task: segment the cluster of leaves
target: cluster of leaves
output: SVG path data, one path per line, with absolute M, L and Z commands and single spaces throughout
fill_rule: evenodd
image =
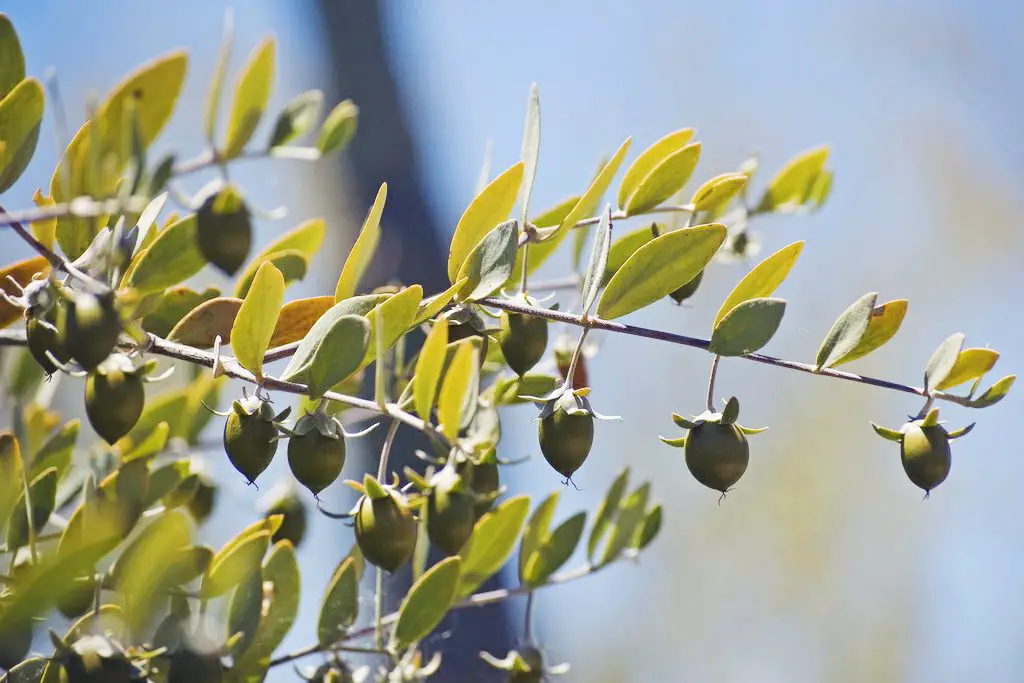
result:
M 379 244 L 388 185 L 382 185 L 331 294 L 286 301 L 287 285 L 304 277 L 325 236 L 324 220 L 304 222 L 252 256 L 252 208 L 224 174 L 161 221 L 175 178 L 203 168 L 221 168 L 245 156 L 316 158 L 344 147 L 355 131 L 358 108 L 344 101 L 326 117 L 312 147 L 293 144 L 317 127 L 323 95 L 305 92 L 279 113 L 266 146 L 250 147 L 274 86 L 274 40 L 258 45 L 238 76 L 224 140 L 215 134 L 232 41 L 229 30 L 213 81 L 204 126 L 209 148 L 194 160 L 178 162 L 173 154 L 150 165 L 145 152 L 172 115 L 188 64 L 185 52 L 172 53 L 138 69 L 101 102 L 64 151 L 46 195 L 37 190 L 29 230 L 9 214 L 0 215 L 40 255 L 5 267 L 0 324 L 25 323 L 0 337 L 5 345 L 26 347 L 14 355 L 7 378 L 14 431 L 0 435 L 0 512 L 10 564 L 0 595 L 0 664 L 11 681 L 261 680 L 270 668 L 308 654 L 324 653 L 316 680 L 422 680 L 440 667 L 440 654 L 425 662 L 421 645 L 451 611 L 532 594 L 543 587 L 584 577 L 648 547 L 660 530 L 663 515 L 646 482 L 630 490 L 627 470 L 616 477 L 593 517 L 581 567 L 563 570 L 583 541 L 588 515 L 580 511 L 553 527 L 558 491 L 532 508 L 527 496 L 507 496 L 501 481 L 501 408 L 524 402 L 538 405 L 538 447 L 568 484 L 590 454 L 598 418 L 587 382 L 588 334 L 593 328 L 654 337 L 702 348 L 713 356 L 706 410 L 695 418 L 672 417 L 689 434 L 662 441 L 685 449 L 686 463 L 698 481 L 725 494 L 744 474 L 750 453 L 736 397 L 714 410 L 714 374 L 722 357 L 742 357 L 855 381 L 868 379 L 830 369 L 878 349 L 896 334 L 906 310 L 904 299 L 878 305 L 874 292 L 858 300 L 832 325 L 813 366 L 757 354 L 780 328 L 787 302 L 773 296 L 797 260 L 804 243 L 789 244 L 751 267 L 719 309 L 708 340 L 679 337 L 612 321 L 667 299 L 679 303 L 694 297 L 711 262 L 750 259 L 759 243 L 748 222 L 764 213 L 808 213 L 821 207 L 831 187 L 827 147 L 801 153 L 776 173 L 756 202 L 747 198 L 756 160 L 684 194 L 702 151 L 688 127 L 665 136 L 635 158 L 619 183 L 616 205 L 598 209 L 630 151 L 629 138 L 598 171 L 585 191 L 530 219 L 529 205 L 540 156 L 540 99 L 535 87 L 530 94 L 521 161 L 484 183 L 456 225 L 446 265 L 451 287 L 428 297 L 419 284 L 364 290 L 360 282 Z M 309 500 L 342 477 L 348 440 L 360 436 L 345 427 L 368 419 L 389 422 L 377 474 L 346 481 L 359 494 L 349 513 L 325 515 L 352 520 L 356 539 L 324 591 L 315 644 L 294 655 L 276 652 L 298 615 L 300 571 L 294 552 L 305 536 Z M 932 404 L 941 399 L 980 409 L 1001 399 L 1015 380 L 1010 375 L 978 395 L 979 384 L 999 356 L 989 349 L 963 349 L 963 336 L 954 335 L 931 357 L 922 389 L 882 383 L 926 398 L 922 412 L 899 431 L 875 426 L 880 435 L 899 442 L 909 479 L 928 492 L 949 473 L 949 441 L 968 430 L 945 431 Z M 218 491 L 196 455 L 228 377 L 253 385 L 223 413 L 223 453 L 250 485 L 258 481 L 286 440 L 290 470 L 309 495 L 289 487 L 274 496 L 264 515 L 215 551 L 195 535 L 215 506 Z M 0 14 L 0 193 L 9 188 L 31 160 L 43 111 L 43 89 L 25 74 L 20 45 L 10 21 Z M 529 293 L 528 277 L 572 234 L 574 313 L 546 307 Z M 359 589 L 366 562 L 387 573 L 411 564 L 414 582 L 396 613 L 360 621 Z M 546 663 L 528 625 L 523 649 L 485 659 L 517 681 L 538 681 L 565 669 Z M 61 377 L 83 377 L 86 415 L 100 442 L 80 444 L 78 420 L 63 421 L 49 406 Z M 423 432 L 425 470 L 390 471 L 390 450 L 399 428 Z M 157 356 L 200 370 L 178 388 L 148 396 Z M 50 629 L 51 653 L 29 656 L 34 634 L 55 610 L 72 622 L 64 635 Z M 232 294 L 184 285 L 209 264 L 236 279 Z M 489 593 L 474 592 L 508 563 L 518 548 L 518 587 Z M 381 666 L 352 671 L 342 656 L 346 648 L 368 640 Z M 652 214 L 671 217 L 612 238 L 615 223 Z M 272 396 L 298 395 L 298 419 L 271 407 Z M 552 321 L 580 331 L 548 342 Z M 969 395 L 955 397 L 946 390 L 973 381 Z M 358 395 L 372 370 L 373 396 Z M 429 565 L 431 547 L 445 558 Z

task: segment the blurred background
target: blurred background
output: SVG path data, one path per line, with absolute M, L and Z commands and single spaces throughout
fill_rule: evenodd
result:
M 297 4 L 252 0 L 236 4 L 235 71 L 264 34 L 278 35 L 278 81 L 270 112 L 306 88 L 324 88 L 330 102 L 351 96 L 361 108 L 359 134 L 342 163 L 254 162 L 239 164 L 232 176 L 262 208 L 291 207 L 288 218 L 258 225 L 257 244 L 313 215 L 328 217 L 328 245 L 290 298 L 329 292 L 380 181 L 390 182 L 379 282 L 396 272 L 435 293 L 444 283 L 439 263 L 457 219 L 471 198 L 490 139 L 495 174 L 518 160 L 528 87 L 537 81 L 543 110 L 540 167 L 532 205 L 542 209 L 584 189 L 600 159 L 633 135 L 632 157 L 667 132 L 694 125 L 704 153 L 690 188 L 757 152 L 763 161 L 755 191 L 793 154 L 822 142 L 832 145 L 836 177 L 832 197 L 819 215 L 757 220 L 765 254 L 801 238 L 808 246 L 779 294 L 790 301 L 784 326 L 765 352 L 809 362 L 835 317 L 867 290 L 912 302 L 902 330 L 884 350 L 853 365 L 853 370 L 919 385 L 925 363 L 939 341 L 961 330 L 970 346 L 992 346 L 1004 354 L 991 379 L 1024 368 L 1024 235 L 1018 226 L 1024 182 L 1023 4 L 996 0 L 777 2 L 517 3 L 310 1 Z M 563 489 L 559 517 L 595 507 L 616 472 L 628 464 L 666 506 L 662 536 L 640 561 L 537 595 L 538 635 L 552 662 L 571 661 L 567 681 L 697 680 L 721 682 L 1020 681 L 1024 667 L 1024 554 L 1020 390 L 984 413 L 944 405 L 943 417 L 953 427 L 981 419 L 971 436 L 955 443 L 953 473 L 926 502 L 901 472 L 897 447 L 873 435 L 868 419 L 897 428 L 921 402 L 880 390 L 727 359 L 719 372 L 718 394 L 739 396 L 745 424 L 772 428 L 752 441 L 751 467 L 725 502 L 690 478 L 680 452 L 660 444 L 655 435 L 675 433 L 669 413 L 700 413 L 710 357 L 699 352 L 634 338 L 605 337 L 590 370 L 595 408 L 625 419 L 601 424 L 591 458 L 575 478 L 581 490 Z M 225 1 L 136 2 L 6 1 L 0 4 L 19 30 L 31 75 L 55 71 L 71 128 L 78 129 L 90 97 L 107 91 L 133 66 L 178 46 L 191 51 L 190 75 L 177 114 L 155 147 L 200 153 L 202 107 L 219 47 Z M 319 516 L 303 549 L 303 612 L 284 649 L 310 643 L 323 586 L 352 541 L 349 530 Z M 717 306 L 746 269 L 736 264 L 711 269 L 690 309 L 662 301 L 628 322 L 706 337 Z M 562 485 L 538 453 L 532 407 L 506 413 L 502 457 L 537 456 L 505 473 L 510 488 L 540 496 Z M 51 103 L 34 164 L 4 199 L 8 208 L 29 208 L 35 187 L 46 187 L 66 132 L 54 130 Z M 214 546 L 234 534 L 256 513 L 260 494 L 228 475 L 220 512 L 204 534 Z M 489 642 L 514 646 L 522 634 L 521 604 L 479 618 Z M 475 661 L 475 647 L 435 641 L 455 663 Z M 352 493 L 338 483 L 325 494 L 325 506 L 342 510 L 352 503 Z M 9 259 L 28 253 L 9 233 L 0 238 Z M 543 271 L 552 277 L 568 273 L 568 257 L 555 257 Z M 81 408 L 76 388 L 66 398 L 69 410 Z M 291 680 L 294 673 L 275 669 L 271 680 Z M 280 457 L 269 480 L 287 472 Z

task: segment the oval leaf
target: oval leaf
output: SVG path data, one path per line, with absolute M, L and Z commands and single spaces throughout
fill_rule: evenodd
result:
M 588 539 L 587 548 L 588 558 L 592 563 L 595 559 L 597 550 L 605 535 L 610 527 L 628 485 L 630 470 L 627 466 L 619 473 L 610 486 L 599 508 Z
M 925 370 L 924 379 L 924 388 L 926 392 L 934 391 L 949 375 L 956 363 L 964 342 L 964 334 L 956 333 L 947 338 L 936 350 L 929 360 Z
M 701 143 L 694 143 L 686 146 L 662 160 L 641 182 L 624 207 L 627 215 L 631 216 L 645 212 L 661 204 L 681 189 L 689 180 L 700 158 Z
M 517 496 L 509 499 L 492 511 L 484 515 L 476 524 L 469 540 L 462 550 L 463 564 L 457 594 L 459 598 L 470 595 L 477 587 L 501 569 L 511 555 L 529 512 L 529 498 L 525 496 Z
M 356 132 L 358 121 L 359 108 L 350 100 L 345 100 L 336 105 L 324 121 L 317 139 L 316 146 L 320 153 L 324 155 L 338 151 L 346 147 Z
M 311 363 L 318 347 L 327 333 L 337 320 L 343 316 L 349 315 L 366 316 L 376 306 L 387 299 L 389 295 L 365 295 L 344 300 L 333 305 L 317 319 L 303 339 L 281 376 L 290 381 L 301 381 L 301 377 Z
M 460 576 L 462 560 L 457 555 L 438 562 L 413 584 L 399 609 L 398 618 L 391 636 L 391 651 L 400 652 L 429 635 L 441 622 L 453 603 Z
M 25 78 L 25 67 L 24 56 L 16 30 L 6 14 L 0 13 L 0 98 L 2 98 Z
M 366 317 L 355 315 L 346 315 L 337 318 L 320 339 L 309 361 L 299 376 L 282 375 L 282 379 L 289 381 L 299 381 L 308 384 L 309 396 L 315 398 L 321 396 L 350 375 L 358 368 L 367 350 L 370 338 L 370 324 Z
M 778 287 L 788 274 L 802 251 L 804 242 L 800 241 L 782 248 L 766 258 L 748 272 L 746 276 L 740 281 L 724 302 L 715 318 L 714 327 L 718 326 L 729 313 L 740 304 L 750 299 L 769 297 Z
M 968 348 L 961 351 L 952 369 L 944 380 L 935 387 L 940 390 L 945 390 L 979 378 L 992 369 L 997 361 L 1000 354 L 994 350 L 983 348 Z
M 269 263 L 282 273 L 286 287 L 293 282 L 303 279 L 308 269 L 309 257 L 298 249 L 289 249 L 259 257 L 252 263 L 253 268 L 251 272 L 247 272 L 237 281 L 235 296 L 239 298 L 246 298 L 256 272 L 264 263 Z
M 980 396 L 969 403 L 969 407 L 976 408 L 984 408 L 995 404 L 1002 400 L 1008 393 L 1015 382 L 1016 375 L 1010 375 L 1000 379 L 988 389 Z
M 329 646 L 343 638 L 349 628 L 354 624 L 359 612 L 359 583 L 354 558 L 346 557 L 336 570 L 329 583 L 321 605 L 318 626 L 318 643 L 323 646 Z
M 0 141 L 4 142 L 0 155 L 0 193 L 4 192 L 14 184 L 26 169 L 35 151 L 44 110 L 44 96 L 41 84 L 33 77 L 21 81 L 0 100 Z
M 387 298 L 366 315 L 370 326 L 370 339 L 360 367 L 364 367 L 377 358 L 377 317 L 382 315 L 383 331 L 383 337 L 382 348 L 386 350 L 396 343 L 398 339 L 411 329 L 422 297 L 422 287 L 418 285 L 413 285 Z
M 616 560 L 625 549 L 629 547 L 638 529 L 643 523 L 650 490 L 650 483 L 644 483 L 623 500 L 617 512 L 617 518 L 610 537 L 598 566 L 604 566 Z
M 463 214 L 456 227 L 449 250 L 447 270 L 450 282 L 454 283 L 459 279 L 458 275 L 470 254 L 474 249 L 495 226 L 507 219 L 517 199 L 523 177 L 524 167 L 523 163 L 519 162 L 508 169 L 492 181 L 472 201 Z
M 524 585 L 537 586 L 542 585 L 571 558 L 582 536 L 586 522 L 586 513 L 581 511 L 560 524 L 543 542 L 527 563 L 523 578 Z
M 789 161 L 771 180 L 757 208 L 757 212 L 773 211 L 790 206 L 802 204 L 827 161 L 830 151 L 828 147 L 821 146 L 799 154 Z
M 559 498 L 559 492 L 555 491 L 536 507 L 523 532 L 520 547 L 518 567 L 520 581 L 525 583 L 526 569 L 533 557 L 549 534 L 549 529 Z
M 659 300 L 692 280 L 709 263 L 727 236 L 727 229 L 719 224 L 708 224 L 669 232 L 643 245 L 632 254 L 610 280 L 598 304 L 597 315 L 604 319 L 613 319 L 640 309 Z
M 180 285 L 167 290 L 154 310 L 145 316 L 142 322 L 143 329 L 159 337 L 167 337 L 176 324 L 191 311 L 203 303 L 219 296 L 221 291 L 214 287 L 209 287 L 202 292 L 198 292 L 184 285 Z
M 237 315 L 244 300 L 228 297 L 218 297 L 209 300 L 196 307 L 180 320 L 171 331 L 167 338 L 180 343 L 202 349 L 214 347 L 216 337 L 220 336 L 224 344 L 230 343 L 231 332 Z
M 518 230 L 517 221 L 509 220 L 495 226 L 468 255 L 458 275 L 458 280 L 466 278 L 466 282 L 459 291 L 460 298 L 465 301 L 473 301 L 489 296 L 509 280 L 516 260 Z
M 746 186 L 749 176 L 744 173 L 726 173 L 714 177 L 705 182 L 701 187 L 696 190 L 691 200 L 694 212 L 714 212 L 718 211 L 738 194 Z
M 273 37 L 268 37 L 254 50 L 247 63 L 243 68 L 237 83 L 228 125 L 226 146 L 222 154 L 227 159 L 235 157 L 241 153 L 255 131 L 267 106 L 273 86 L 275 74 L 276 45 Z
M 425 420 L 429 421 L 433 408 L 434 402 L 446 355 L 446 349 L 448 342 L 448 321 L 443 319 L 437 321 L 433 326 L 422 347 L 416 365 L 413 380 L 414 403 L 417 413 Z
M 641 153 L 626 172 L 620 186 L 617 200 L 618 206 L 625 208 L 628 201 L 644 179 L 662 162 L 668 157 L 685 147 L 693 136 L 695 130 L 691 128 L 685 128 L 666 135 Z
M 871 292 L 863 296 L 855 302 L 836 320 L 819 349 L 816 359 L 816 366 L 817 370 L 835 365 L 856 348 L 867 331 L 877 298 L 877 292 Z
M 281 272 L 270 263 L 263 263 L 257 272 L 249 292 L 238 311 L 233 324 L 231 334 L 231 344 L 238 362 L 245 368 L 258 377 L 262 376 L 263 357 L 270 343 L 284 296 L 285 280 Z
M 387 183 L 382 183 L 364 222 L 359 235 L 346 260 L 337 284 L 335 294 L 335 300 L 339 301 L 353 296 L 356 292 L 359 282 L 370 263 L 377 249 L 381 236 L 380 222 L 387 195 Z
M 144 293 L 162 291 L 187 279 L 200 271 L 207 261 L 198 248 L 197 227 L 197 219 L 193 213 L 176 221 L 160 231 L 156 238 L 148 248 L 137 256 L 124 278 L 123 286 L 134 288 Z
M 313 89 L 302 93 L 289 102 L 281 112 L 276 122 L 268 145 L 269 149 L 284 145 L 304 135 L 313 129 L 320 117 L 323 104 L 323 91 Z
M 203 579 L 201 595 L 206 599 L 221 596 L 242 581 L 251 572 L 253 567 L 259 566 L 270 544 L 271 532 L 266 530 L 243 536 L 240 542 L 230 543 L 216 554 Z
M 262 569 L 261 602 L 261 617 L 256 635 L 242 657 L 246 660 L 253 660 L 270 655 L 282 642 L 294 623 L 298 613 L 300 597 L 300 573 L 294 549 L 290 541 L 282 541 L 275 544 Z
M 783 299 L 767 298 L 754 298 L 746 301 L 735 307 L 715 329 L 712 335 L 709 351 L 721 356 L 742 356 L 757 351 L 770 341 L 781 323 L 785 310 L 786 303 Z
M 872 311 L 867 330 L 856 347 L 839 361 L 835 365 L 851 362 L 876 350 L 892 339 L 901 326 L 906 314 L 909 300 L 901 299 L 891 301 L 875 307 Z
M 554 241 L 563 239 L 567 232 L 575 227 L 576 223 L 585 218 L 598 204 L 610 185 L 627 153 L 631 143 L 631 138 L 627 138 L 613 156 L 611 160 L 602 167 L 588 188 L 569 212 L 560 223 L 557 231 L 550 236 L 544 241 Z
M 270 344 L 272 348 L 302 340 L 321 316 L 325 314 L 335 303 L 334 296 L 320 296 L 289 301 L 281 309 Z
M 457 436 L 461 423 L 462 409 L 473 382 L 477 381 L 478 359 L 478 350 L 470 343 L 459 343 L 457 349 L 445 375 L 438 400 L 438 415 L 440 431 L 449 439 L 453 439 Z

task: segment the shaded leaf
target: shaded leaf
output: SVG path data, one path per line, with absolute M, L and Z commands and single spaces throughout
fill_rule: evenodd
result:
M 597 550 L 609 528 L 619 508 L 620 503 L 628 485 L 630 470 L 626 466 L 615 478 L 609 488 L 599 508 L 588 538 L 587 549 L 587 556 L 592 563 L 595 559 Z
M 466 282 L 459 291 L 460 299 L 466 301 L 478 300 L 492 294 L 509 280 L 516 260 L 518 229 L 516 221 L 510 220 L 499 224 L 486 234 L 466 258 L 456 280 L 467 278 Z
M 372 205 L 362 226 L 360 233 L 347 257 L 335 290 L 335 300 L 339 301 L 351 297 L 356 293 L 359 282 L 371 261 L 379 244 L 381 233 L 380 222 L 387 195 L 387 183 L 382 183 Z
M 191 277 L 201 270 L 207 261 L 199 249 L 197 233 L 197 219 L 193 213 L 162 229 L 150 246 L 136 257 L 123 279 L 123 286 L 135 288 L 143 292 L 155 292 L 166 289 Z
M 634 537 L 639 526 L 643 524 L 650 488 L 649 483 L 644 483 L 623 500 L 618 510 L 618 514 L 608 542 L 603 553 L 599 566 L 606 565 L 616 560 L 624 550 L 628 548 Z
M 446 349 L 448 342 L 448 321 L 443 319 L 437 321 L 432 327 L 420 351 L 415 368 L 413 379 L 413 387 L 414 403 L 417 414 L 425 420 L 430 420 L 446 354 Z
M 229 159 L 237 156 L 241 153 L 252 136 L 261 119 L 269 101 L 274 82 L 275 73 L 276 46 L 273 37 L 267 37 L 255 49 L 241 72 L 237 83 L 228 125 L 226 143 L 222 154 L 224 158 Z
M 52 467 L 57 469 L 58 479 L 63 477 L 71 465 L 73 452 L 80 426 L 80 422 L 77 418 L 64 423 L 61 428 L 49 437 L 32 458 L 29 469 L 29 478 L 34 479 L 47 469 Z
M 135 459 L 148 457 L 161 452 L 166 445 L 170 435 L 170 428 L 168 422 L 161 422 L 142 440 L 136 444 L 122 456 L 122 462 L 128 462 Z
M 325 313 L 335 304 L 334 296 L 319 296 L 315 297 L 294 300 L 286 303 L 281 309 L 270 344 L 271 348 L 295 342 L 303 339 L 320 317 Z
M 804 242 L 800 241 L 784 247 L 766 258 L 749 271 L 728 296 L 716 316 L 714 323 L 716 328 L 731 311 L 741 303 L 750 299 L 769 297 L 778 287 L 788 274 L 802 251 Z
M 972 380 L 978 379 L 993 368 L 999 357 L 999 353 L 991 349 L 983 348 L 968 348 L 962 350 L 958 356 L 956 362 L 945 379 L 936 386 L 937 390 L 946 390 Z
M 32 233 L 43 245 L 52 250 L 55 247 L 57 218 L 33 221 L 30 226 Z M 37 189 L 33 195 L 33 200 L 35 205 L 40 208 L 48 208 L 56 205 L 56 203 L 52 197 L 43 196 L 41 190 Z
M 524 584 L 531 586 L 538 586 L 542 585 L 571 558 L 582 536 L 586 522 L 586 513 L 581 511 L 566 520 L 547 536 L 527 564 L 523 579 Z
M 27 167 L 35 151 L 44 110 L 44 96 L 41 84 L 35 78 L 28 78 L 21 81 L 0 100 L 0 140 L 4 143 L 0 155 L 0 194 L 10 188 L 18 179 Z
M 282 274 L 286 288 L 293 282 L 301 280 L 305 277 L 309 263 L 309 256 L 297 249 L 289 249 L 259 257 L 252 262 L 256 267 L 250 272 L 244 273 L 242 277 L 238 279 L 235 292 L 235 297 L 246 298 L 258 267 L 265 263 L 270 263 Z
M 629 199 L 625 207 L 626 213 L 631 216 L 645 212 L 659 205 L 671 197 L 687 183 L 699 160 L 701 149 L 701 143 L 692 143 L 666 157 L 645 176 Z
M 459 581 L 462 559 L 457 556 L 444 559 L 433 566 L 414 583 L 400 606 L 398 619 L 392 632 L 390 646 L 393 651 L 399 652 L 427 636 L 440 624 L 454 600 Z
M 512 553 L 529 511 L 529 498 L 525 496 L 517 496 L 507 500 L 492 511 L 484 515 L 476 524 L 469 540 L 461 553 L 463 561 L 457 596 L 461 598 L 469 595 L 481 584 L 501 569 Z
M 25 67 L 24 56 L 17 33 L 10 19 L 6 14 L 0 13 L 0 99 L 5 96 L 20 82 L 25 78 Z
M 244 660 L 251 660 L 269 656 L 282 642 L 294 623 L 298 613 L 300 598 L 300 574 L 294 548 L 290 542 L 286 540 L 274 544 L 262 570 L 262 596 L 269 599 L 260 601 L 264 604 L 258 630 L 242 658 Z
M 370 324 L 366 317 L 355 315 L 345 315 L 334 320 L 332 324 L 316 342 L 316 347 L 309 358 L 308 364 L 299 367 L 295 374 L 282 373 L 282 379 L 304 383 L 308 385 L 310 397 L 320 397 L 358 369 L 368 347 L 370 336 Z
M 637 550 L 641 550 L 647 547 L 656 537 L 661 530 L 663 513 L 661 504 L 656 504 L 649 509 L 645 515 L 643 522 L 640 526 L 631 546 Z
M 926 392 L 932 392 L 949 376 L 957 361 L 963 345 L 964 337 L 963 333 L 956 333 L 947 338 L 936 350 L 927 363 L 924 376 L 924 388 Z
M 304 135 L 313 129 L 319 119 L 323 104 L 323 92 L 315 89 L 301 93 L 288 103 L 278 116 L 268 144 L 269 149 L 284 145 Z
M 735 306 L 713 331 L 709 351 L 722 356 L 737 356 L 752 353 L 763 347 L 774 335 L 782 321 L 786 305 L 785 300 L 774 298 L 753 298 Z
M 219 296 L 221 291 L 214 287 L 209 287 L 200 293 L 182 284 L 166 291 L 160 302 L 152 312 L 146 315 L 142 322 L 144 330 L 160 337 L 167 337 L 176 324 L 190 312 L 201 304 Z
M 466 260 L 477 245 L 500 223 L 507 220 L 519 194 L 524 170 L 523 162 L 518 162 L 492 181 L 475 197 L 462 215 L 456 227 L 449 250 L 447 269 L 450 283 L 456 282 Z
M 234 642 L 232 649 L 234 656 L 238 657 L 252 645 L 259 629 L 264 599 L 263 580 L 262 568 L 257 566 L 251 569 L 234 590 L 229 605 L 226 636 L 229 640 L 234 636 L 239 637 Z
M 270 263 L 263 263 L 256 274 L 248 295 L 239 309 L 232 326 L 231 342 L 236 358 L 241 365 L 258 377 L 262 376 L 263 357 L 270 343 L 284 296 L 285 284 L 283 275 Z
M 345 148 L 355 134 L 357 128 L 359 109 L 351 100 L 344 100 L 334 107 L 325 120 L 317 139 L 316 146 L 320 153 L 324 155 L 339 151 Z
M 665 297 L 672 292 L 691 281 L 711 260 L 727 236 L 727 229 L 721 224 L 710 224 L 673 231 L 660 236 L 637 249 L 616 272 L 609 282 L 598 304 L 597 315 L 605 319 L 614 319 L 640 309 Z
M 330 645 L 340 640 L 355 622 L 359 612 L 359 583 L 354 558 L 346 557 L 335 571 L 329 583 L 321 604 L 318 626 L 318 642 L 324 646 Z
M 18 440 L 9 432 L 1 432 L 0 437 L 0 519 L 9 520 L 14 505 L 22 493 L 23 487 L 24 465 Z
M 816 358 L 816 369 L 830 367 L 842 361 L 845 356 L 855 350 L 866 333 L 877 299 L 877 292 L 870 292 L 857 300 L 835 321 L 819 349 Z
M 207 599 L 222 595 L 242 581 L 261 561 L 270 543 L 271 532 L 264 530 L 244 537 L 238 544 L 229 544 L 215 555 L 203 579 L 202 588 L 202 596 Z
M 908 303 L 907 299 L 900 299 L 887 302 L 875 307 L 872 311 L 867 330 L 856 347 L 834 365 L 847 363 L 867 355 L 887 343 L 898 331 L 906 314 Z

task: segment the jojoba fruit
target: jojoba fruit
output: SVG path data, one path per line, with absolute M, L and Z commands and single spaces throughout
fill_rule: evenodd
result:
M 431 543 L 449 555 L 458 554 L 472 533 L 476 518 L 475 510 L 476 502 L 474 495 L 454 470 L 444 469 L 433 478 L 427 500 L 427 532 Z
M 688 469 L 698 482 L 714 490 L 725 493 L 739 480 L 746 470 L 749 460 L 749 445 L 743 431 L 734 424 L 722 424 L 715 422 L 702 422 L 689 431 L 685 444 L 685 458 Z
M 223 439 L 225 450 L 231 463 L 251 484 L 269 465 L 277 451 L 279 434 L 277 426 L 274 421 L 273 412 L 268 403 L 254 396 L 240 401 L 235 401 L 225 423 Z
M 677 304 L 681 304 L 687 299 L 693 296 L 699 288 L 704 274 L 702 269 L 691 281 L 674 291 L 669 295 Z
M 197 236 L 199 249 L 209 262 L 228 275 L 235 275 L 245 262 L 251 247 L 252 229 L 250 212 L 236 189 L 229 185 L 206 198 L 197 213 Z
M 561 409 L 556 409 L 540 421 L 539 430 L 539 441 L 541 450 L 548 463 L 558 472 L 568 479 L 575 473 L 588 457 L 593 442 L 594 432 L 594 417 L 586 413 L 571 414 Z
M 33 638 L 33 630 L 31 621 L 25 620 L 24 622 L 10 625 L 0 632 L 0 667 L 8 671 L 23 660 L 30 650 Z
M 145 400 L 145 393 L 142 375 L 131 366 L 131 361 L 124 357 L 125 363 L 114 362 L 102 364 L 88 375 L 85 388 L 85 408 L 90 423 L 98 434 L 109 444 L 113 444 L 128 433 L 138 421 L 143 411 Z
M 215 506 L 218 492 L 217 486 L 208 478 L 204 475 L 198 475 L 198 483 L 194 492 L 188 501 L 187 506 L 188 511 L 198 525 L 206 521 L 211 514 Z
M 195 649 L 188 643 L 174 651 L 170 656 L 167 677 L 167 683 L 220 683 L 223 679 L 224 670 L 221 663 L 219 654 L 216 649 L 202 650 Z
M 304 538 L 307 527 L 307 514 L 306 509 L 299 497 L 294 492 L 290 492 L 282 496 L 266 508 L 265 517 L 273 515 L 282 515 L 283 519 L 281 525 L 271 538 L 273 543 L 283 540 L 289 540 L 294 547 L 298 547 Z
M 47 351 L 55 358 L 63 364 L 68 362 L 71 358 L 61 339 L 60 332 L 50 320 L 31 317 L 26 321 L 26 333 L 28 348 L 33 357 L 47 375 L 57 372 L 58 368 L 47 355 Z
M 74 578 L 68 586 L 59 593 L 56 603 L 57 608 L 63 616 L 69 619 L 76 619 L 92 608 L 95 599 L 96 583 L 94 574 Z
M 479 462 L 464 461 L 457 466 L 457 470 L 464 480 L 469 482 L 470 486 L 477 496 L 477 500 L 474 506 L 476 518 L 478 518 L 490 510 L 494 504 L 494 499 L 487 499 L 500 489 L 500 477 L 498 464 L 494 458 Z
M 360 549 L 367 561 L 389 572 L 394 572 L 409 560 L 413 552 L 416 539 L 416 522 L 403 495 L 386 486 L 386 496 L 372 499 L 366 494 L 358 502 L 355 513 L 355 536 Z
M 519 313 L 504 311 L 500 317 L 500 331 L 497 336 L 502 352 L 509 367 L 519 375 L 523 375 L 533 368 L 544 355 L 548 341 L 548 322 L 542 318 Z
M 951 452 L 948 434 L 942 426 L 938 425 L 921 427 L 919 424 L 911 423 L 904 427 L 901 445 L 901 460 L 907 476 L 914 484 L 928 493 L 944 481 L 949 473 L 951 465 Z
M 539 683 L 544 680 L 544 667 L 542 655 L 538 649 L 534 647 L 525 647 L 518 651 L 518 653 L 525 663 L 530 667 L 530 671 L 526 672 L 518 671 L 513 671 L 509 679 L 510 683 Z
M 138 671 L 121 650 L 104 636 L 88 635 L 80 638 L 60 657 L 68 683 L 130 683 L 137 678 Z
M 489 335 L 479 331 L 468 322 L 462 323 L 453 323 L 449 325 L 449 343 L 453 343 L 458 341 L 476 336 L 481 339 L 479 358 L 480 365 L 482 366 L 487 358 L 488 346 L 490 339 Z
M 80 293 L 67 304 L 66 317 L 62 340 L 67 353 L 86 371 L 93 370 L 112 353 L 122 329 L 121 322 L 112 298 L 85 293 Z
M 297 480 L 312 492 L 315 496 L 337 479 L 343 468 L 346 456 L 346 447 L 344 437 L 340 434 L 334 437 L 325 436 L 315 428 L 301 435 L 296 434 L 290 437 L 288 448 L 288 460 L 291 471 Z

